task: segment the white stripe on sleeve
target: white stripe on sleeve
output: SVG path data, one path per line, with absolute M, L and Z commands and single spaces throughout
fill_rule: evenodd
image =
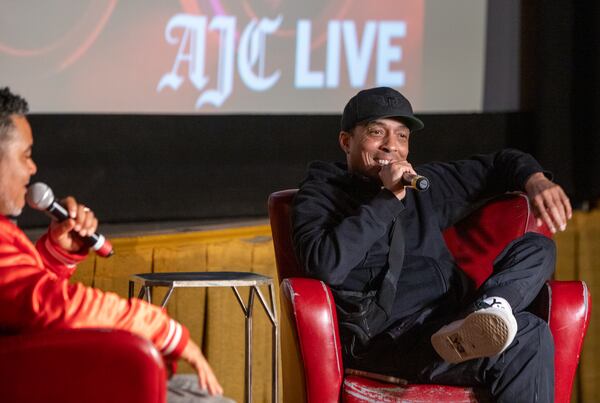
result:
M 181 340 L 182 334 L 182 329 L 181 325 L 172 319 L 170 319 L 169 324 L 169 330 L 166 340 L 165 338 L 165 343 L 161 351 L 163 355 L 168 355 L 175 350 Z

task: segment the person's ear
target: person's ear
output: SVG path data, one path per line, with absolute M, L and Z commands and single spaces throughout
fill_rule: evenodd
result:
M 350 150 L 350 145 L 351 137 L 352 137 L 351 133 L 345 131 L 341 131 L 339 134 L 339 144 L 344 153 L 349 154 Z

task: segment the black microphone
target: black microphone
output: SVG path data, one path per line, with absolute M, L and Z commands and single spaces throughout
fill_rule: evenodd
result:
M 37 210 L 43 211 L 50 216 L 60 222 L 70 218 L 67 210 L 60 204 L 56 200 L 50 187 L 44 183 L 38 182 L 29 186 L 26 197 L 27 202 L 30 207 Z M 87 246 L 94 249 L 97 255 L 104 257 L 109 257 L 114 254 L 111 243 L 101 234 L 95 233 L 81 238 Z
M 428 190 L 430 184 L 429 180 L 425 177 L 420 175 L 412 174 L 407 172 L 403 174 L 401 178 L 401 182 L 403 186 L 413 188 L 419 191 L 424 191 Z

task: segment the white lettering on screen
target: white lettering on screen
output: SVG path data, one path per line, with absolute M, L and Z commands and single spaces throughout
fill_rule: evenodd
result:
M 248 23 L 242 32 L 236 53 L 236 17 L 223 15 L 213 17 L 209 24 L 207 17 L 182 14 L 177 14 L 170 19 L 165 29 L 165 38 L 168 44 L 179 45 L 171 70 L 162 76 L 157 87 L 158 93 L 167 86 L 176 92 L 186 79 L 179 73 L 183 63 L 187 63 L 188 76 L 191 83 L 200 93 L 195 105 L 198 110 L 207 104 L 220 108 L 233 92 L 235 65 L 243 85 L 254 91 L 266 91 L 278 84 L 282 74 L 280 69 L 267 68 L 267 37 L 276 33 L 283 21 L 283 17 L 254 19 Z M 392 68 L 392 64 L 401 62 L 403 57 L 402 47 L 393 43 L 407 35 L 406 23 L 402 21 L 366 21 L 359 38 L 356 22 L 349 20 L 333 20 L 328 22 L 324 65 L 314 67 L 311 54 L 312 24 L 311 20 L 301 19 L 296 22 L 294 73 L 294 87 L 300 89 L 339 88 L 342 68 L 347 68 L 349 85 L 354 88 L 364 87 L 367 83 L 370 67 L 374 61 L 374 85 L 400 87 L 405 85 L 406 78 L 404 70 Z M 219 38 L 216 88 L 205 88 L 212 79 L 206 75 L 207 35 L 211 32 L 218 33 Z M 178 38 L 174 33 L 175 29 L 182 32 Z
M 217 88 L 208 90 L 201 94 L 197 100 L 195 106 L 199 109 L 205 104 L 209 103 L 217 107 L 221 106 L 231 93 L 233 88 L 234 52 L 234 46 L 236 18 L 232 16 L 216 16 L 209 25 L 209 30 L 216 31 L 220 31 L 220 36 L 218 65 Z
M 282 15 L 273 20 L 263 18 L 257 23 L 255 19 L 249 23 L 242 34 L 238 51 L 238 68 L 240 76 L 245 84 L 251 89 L 255 91 L 264 91 L 272 87 L 279 79 L 282 73 L 278 70 L 271 75 L 265 78 L 266 46 L 266 35 L 276 32 L 283 20 Z M 258 74 L 253 73 L 253 68 L 258 62 Z
M 347 61 L 354 61 L 347 63 L 350 82 L 351 86 L 355 88 L 363 86 L 366 80 L 377 29 L 376 21 L 368 21 L 365 25 L 363 32 L 363 37 L 358 45 L 356 26 L 353 21 L 347 21 L 343 24 L 345 53 Z

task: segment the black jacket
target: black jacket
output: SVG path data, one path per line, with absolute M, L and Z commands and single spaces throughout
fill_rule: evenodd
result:
M 443 304 L 456 299 L 456 286 L 464 282 L 443 239 L 442 231 L 457 222 L 488 198 L 508 191 L 522 190 L 526 179 L 532 174 L 543 170 L 533 157 L 520 151 L 507 149 L 493 154 L 475 156 L 469 159 L 448 163 L 434 162 L 419 166 L 415 170 L 430 180 L 430 189 L 424 193 L 409 189 L 401 202 L 390 192 L 374 181 L 358 175 L 349 173 L 345 164 L 337 163 L 314 162 L 310 164 L 306 178 L 301 184 L 293 207 L 293 239 L 297 256 L 312 277 L 322 280 L 336 290 L 348 290 L 366 292 L 378 289 L 387 270 L 392 223 L 397 219 L 404 229 L 405 255 L 389 323 L 406 318 L 427 306 Z M 338 309 L 341 303 L 336 296 Z

